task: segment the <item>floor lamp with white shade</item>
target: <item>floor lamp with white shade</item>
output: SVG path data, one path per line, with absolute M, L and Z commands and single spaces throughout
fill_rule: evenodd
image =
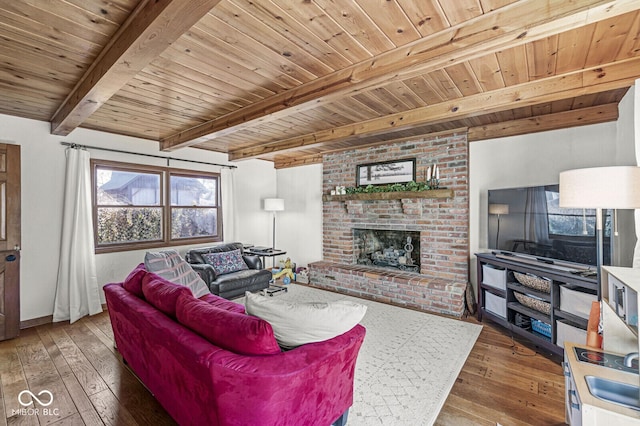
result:
M 264 201 L 264 210 L 272 212 L 273 219 L 272 230 L 273 234 L 272 239 L 272 247 L 271 245 L 272 250 L 275 250 L 276 238 L 276 212 L 280 211 L 284 211 L 284 199 L 278 198 L 265 198 Z M 275 266 L 275 257 L 272 262 L 274 262 L 272 266 Z
M 509 214 L 509 204 L 489 204 L 489 214 L 497 215 L 497 224 L 496 241 L 495 248 L 499 251 L 499 243 L 500 221 L 501 215 Z
M 563 208 L 579 208 L 596 209 L 596 234 L 597 248 L 598 298 L 600 298 L 601 291 L 600 287 L 601 269 L 603 261 L 603 218 L 602 213 L 603 209 L 640 209 L 640 167 L 632 166 L 613 166 L 611 167 L 602 167 L 578 169 L 561 172 L 559 180 L 559 190 L 560 194 L 559 205 Z

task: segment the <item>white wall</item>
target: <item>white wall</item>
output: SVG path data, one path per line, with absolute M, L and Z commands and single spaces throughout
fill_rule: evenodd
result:
M 52 315 L 58 267 L 61 228 L 65 161 L 65 147 L 60 145 L 60 141 L 152 154 L 227 164 L 227 155 L 189 148 L 170 153 L 159 152 L 157 142 L 76 128 L 68 137 L 50 135 L 49 123 L 0 115 L 0 142 L 21 145 L 22 167 L 22 215 L 21 290 L 21 321 Z M 276 173 L 272 163 L 256 160 L 235 163 L 238 167 L 235 172 L 238 233 L 236 240 L 268 246 L 270 239 L 270 217 L 262 210 L 261 199 L 275 195 Z M 122 280 L 134 266 L 143 261 L 144 251 L 131 251 L 96 255 L 98 284 Z M 95 150 L 90 150 L 92 158 L 104 159 L 142 164 L 166 165 L 166 160 Z M 217 167 L 177 161 L 171 161 L 171 167 L 199 170 L 220 171 Z M 188 247 L 175 247 L 183 253 Z
M 559 172 L 577 168 L 635 164 L 635 152 L 633 138 L 629 136 L 629 126 L 633 126 L 633 88 L 620 103 L 620 118 L 618 122 L 613 122 L 490 140 L 474 142 L 470 143 L 470 189 L 469 193 L 470 205 L 470 263 L 471 281 L 476 287 L 476 265 L 474 253 L 481 251 L 487 247 L 487 190 L 493 189 L 552 184 L 558 184 Z
M 237 214 L 236 219 L 236 226 L 238 233 L 235 239 L 244 243 L 265 246 L 271 246 L 272 226 L 272 219 L 271 214 L 263 210 L 263 199 L 275 197 L 277 192 L 276 183 L 276 171 L 272 162 L 251 160 L 233 163 L 239 167 L 235 171 L 235 197 Z
M 322 164 L 303 166 L 278 170 L 277 177 L 278 197 L 285 199 L 285 211 L 278 213 L 276 218 L 277 232 L 276 239 L 278 247 L 287 250 L 287 256 L 299 266 L 305 266 L 314 261 L 322 260 Z

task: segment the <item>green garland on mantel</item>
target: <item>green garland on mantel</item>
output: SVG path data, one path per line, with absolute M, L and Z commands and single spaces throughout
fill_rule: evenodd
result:
M 416 192 L 437 189 L 445 189 L 433 186 L 426 182 L 417 183 L 413 181 L 405 183 L 399 183 L 383 185 L 372 185 L 357 187 L 349 187 L 345 188 L 346 194 L 375 193 L 394 192 Z

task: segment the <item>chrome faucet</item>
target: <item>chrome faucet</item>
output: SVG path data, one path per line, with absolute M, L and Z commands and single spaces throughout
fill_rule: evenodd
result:
M 626 355 L 623 362 L 625 367 L 632 367 L 632 364 L 633 360 L 638 360 L 639 358 L 639 353 L 637 352 L 631 352 Z

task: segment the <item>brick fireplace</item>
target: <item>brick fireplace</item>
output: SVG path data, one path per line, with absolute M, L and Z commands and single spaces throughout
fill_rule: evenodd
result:
M 397 270 L 413 272 L 419 272 L 420 268 L 420 233 L 416 231 L 411 231 L 399 229 L 367 229 L 353 228 L 354 263 L 359 265 L 376 266 L 392 270 Z
M 468 279 L 469 242 L 468 181 L 468 147 L 465 132 L 462 132 L 329 154 L 323 157 L 323 193 L 327 194 L 337 186 L 355 186 L 356 167 L 361 164 L 416 158 L 416 181 L 425 181 L 428 166 L 438 164 L 440 171 L 440 185 L 448 190 L 437 198 L 430 198 L 432 194 L 386 199 L 355 199 L 343 200 L 338 197 L 328 197 L 323 203 L 323 261 L 310 264 L 310 283 L 315 286 L 384 302 L 426 311 L 461 316 L 464 309 L 464 294 Z M 356 236 L 365 230 L 376 231 L 407 231 L 412 237 L 413 257 L 419 268 L 389 268 L 384 261 L 385 252 L 381 248 L 382 264 L 366 264 L 362 259 L 363 242 Z M 386 251 L 386 256 L 394 263 L 407 262 L 402 258 L 402 249 L 394 246 L 395 252 Z

